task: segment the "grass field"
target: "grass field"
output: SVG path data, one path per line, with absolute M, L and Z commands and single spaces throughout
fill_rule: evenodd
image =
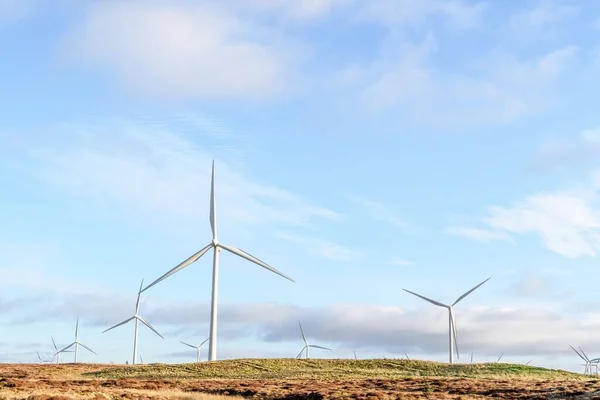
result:
M 38 365 L 34 364 L 0 364 L 0 400 L 142 399 L 147 400 L 202 400 L 231 398 L 276 399 L 480 399 L 486 398 L 505 399 L 600 399 L 600 382 L 594 378 L 568 372 L 520 365 L 499 363 L 456 365 L 419 361 L 382 359 L 372 360 L 338 360 L 242 359 L 195 364 L 155 364 L 138 366 L 85 364 Z
M 94 377 L 109 378 L 133 378 L 156 379 L 160 378 L 179 379 L 212 379 L 217 378 L 234 379 L 349 379 L 421 377 L 471 377 L 556 379 L 587 379 L 585 376 L 569 372 L 514 364 L 495 363 L 481 364 L 458 364 L 452 365 L 441 363 L 418 361 L 382 359 L 370 360 L 355 360 L 341 359 L 337 360 L 317 359 L 302 360 L 290 359 L 244 359 L 222 361 L 215 363 L 173 364 L 156 364 L 139 366 L 108 368 L 87 374 Z

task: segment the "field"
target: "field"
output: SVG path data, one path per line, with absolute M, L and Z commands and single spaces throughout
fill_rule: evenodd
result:
M 600 399 L 600 383 L 597 379 L 567 372 L 527 366 L 500 363 L 455 365 L 418 361 L 381 359 L 373 360 L 316 360 L 274 359 L 244 359 L 195 364 L 155 364 L 136 366 L 124 366 L 88 364 L 0 364 L 0 400 L 28 399 L 33 400 L 108 399 L 187 400 L 247 398 L 260 399 L 460 399 Z

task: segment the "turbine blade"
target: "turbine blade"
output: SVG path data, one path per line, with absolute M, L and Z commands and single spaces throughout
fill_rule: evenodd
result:
M 52 336 L 51 337 L 53 344 L 54 347 L 57 352 L 58 350 L 57 346 Z
M 302 328 L 300 321 L 298 321 L 301 332 L 302 337 L 305 344 L 306 346 L 307 344 L 307 339 L 306 341 L 305 335 Z
M 492 278 L 490 277 L 488 278 L 471 289 L 459 297 L 452 305 L 453 306 L 455 305 L 471 293 L 488 281 L 488 280 Z
M 299 353 L 296 358 L 297 359 L 299 359 L 302 354 L 307 347 L 306 344 Z
M 308 347 L 316 348 L 332 351 L 332 349 L 326 347 L 315 345 L 308 345 Z
M 75 345 L 75 342 L 74 342 L 70 344 L 61 350 L 56 352 L 55 355 L 63 352 L 68 349 L 74 345 Z
M 98 354 L 96 353 L 91 349 L 85 345 L 79 342 L 79 345 L 91 352 L 96 355 Z
M 138 320 L 140 321 L 155 333 L 159 336 L 164 339 L 164 337 L 154 328 L 147 322 L 141 317 L 139 316 L 137 316 Z
M 77 341 L 78 333 L 78 325 L 79 317 L 77 317 L 76 326 L 75 334 L 75 338 Z
M 36 351 L 36 353 L 40 362 L 42 362 L 42 359 L 39 353 L 39 352 Z
M 201 346 L 197 346 L 200 347 L 207 342 L 210 338 L 207 338 L 207 339 L 203 341 L 200 345 Z
M 576 349 L 571 345 L 569 345 L 578 356 L 585 361 L 587 361 L 585 357 Z
M 115 328 L 125 324 L 134 319 L 136 317 L 132 317 L 130 318 L 125 320 L 103 331 L 102 333 L 104 333 Z
M 180 341 L 180 343 L 181 343 L 189 347 L 196 349 L 196 346 L 194 346 L 190 344 Z
M 590 359 L 589 358 L 580 346 L 578 346 L 579 349 L 583 355 L 585 357 L 586 361 L 590 362 Z
M 165 279 L 195 262 L 206 253 L 209 249 L 213 247 L 213 243 L 211 243 L 205 247 L 169 271 L 143 289 L 140 293 L 145 291 L 151 287 Z
M 217 227 L 216 220 L 215 197 L 215 168 L 214 161 L 213 159 L 212 168 L 211 182 L 210 207 L 210 223 L 212 231 L 213 240 L 217 240 Z
M 136 305 L 135 309 L 137 314 L 139 310 L 140 298 L 142 292 L 143 282 L 144 280 L 142 279 L 139 290 L 137 296 Z
M 227 246 L 219 243 L 219 247 L 223 248 L 231 253 L 254 263 L 278 275 L 295 283 L 293 279 L 274 268 L 265 263 L 257 258 L 242 250 L 232 246 Z
M 406 289 L 403 289 L 403 290 L 420 298 L 433 304 L 442 307 L 447 308 L 450 307 L 446 305 L 437 301 L 430 299 L 426 297 L 413 292 Z

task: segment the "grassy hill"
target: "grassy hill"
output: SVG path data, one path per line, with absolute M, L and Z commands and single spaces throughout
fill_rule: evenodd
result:
M 426 361 L 384 359 L 360 360 L 338 359 L 340 360 L 324 359 L 297 360 L 293 359 L 238 359 L 221 361 L 184 364 L 157 364 L 109 367 L 98 371 L 86 373 L 89 377 L 108 378 L 180 379 L 351 379 L 425 377 L 519 378 L 524 379 L 588 379 L 582 375 L 564 371 L 514 364 L 497 363 L 475 364 L 458 364 L 452 365 Z

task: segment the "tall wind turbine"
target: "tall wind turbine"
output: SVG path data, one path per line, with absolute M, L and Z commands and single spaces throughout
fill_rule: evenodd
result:
M 143 284 L 143 280 L 142 279 L 140 286 L 137 296 L 135 314 L 131 317 L 109 328 L 101 333 L 104 333 L 117 327 L 126 324 L 131 321 L 135 319 L 134 338 L 134 342 L 133 357 L 132 364 L 135 365 L 137 357 L 138 333 L 139 322 L 141 322 L 159 336 L 164 339 L 164 337 L 147 322 L 139 315 L 140 298 Z
M 308 344 L 304 333 L 301 325 L 300 321 L 298 321 L 302 336 L 303 342 L 304 340 L 305 345 L 297 356 L 296 359 L 300 358 L 303 352 L 305 352 L 305 358 L 308 359 L 309 357 L 309 348 L 317 348 L 331 351 L 332 349 L 325 347 L 316 345 Z
M 211 299 L 211 313 L 209 343 L 209 361 L 217 360 L 217 317 L 219 258 L 219 253 L 221 248 L 244 259 L 254 263 L 293 282 L 296 282 L 291 278 L 257 258 L 238 248 L 220 243 L 217 238 L 217 226 L 215 204 L 215 169 L 213 160 L 212 167 L 210 205 L 210 223 L 212 231 L 212 241 L 207 245 L 196 253 L 172 269 L 143 289 L 142 292 L 179 271 L 194 263 L 212 248 L 213 252 L 212 294 Z
M 197 362 L 200 362 L 200 352 L 201 346 L 209 340 L 208 337 L 206 340 L 202 342 L 199 346 L 194 346 L 192 345 L 181 341 L 181 343 L 189 347 L 196 349 L 197 359 L 196 363 Z
M 453 307 L 467 296 L 478 288 L 490 279 L 490 277 L 477 285 L 459 297 L 457 299 L 453 304 L 447 305 L 423 296 L 408 290 L 403 288 L 403 290 L 435 305 L 441 307 L 448 309 L 449 315 L 449 363 L 452 364 L 454 363 L 454 357 L 453 347 L 456 352 L 458 358 L 459 356 L 458 348 L 456 340 L 456 326 L 453 311 Z
M 85 345 L 78 340 L 78 323 L 79 317 L 77 317 L 75 332 L 75 341 L 67 346 L 61 350 L 56 352 L 55 355 L 57 355 L 60 353 L 64 352 L 73 346 L 74 346 L 74 363 L 77 363 L 78 353 L 78 346 L 81 346 L 96 355 L 98 354 Z

